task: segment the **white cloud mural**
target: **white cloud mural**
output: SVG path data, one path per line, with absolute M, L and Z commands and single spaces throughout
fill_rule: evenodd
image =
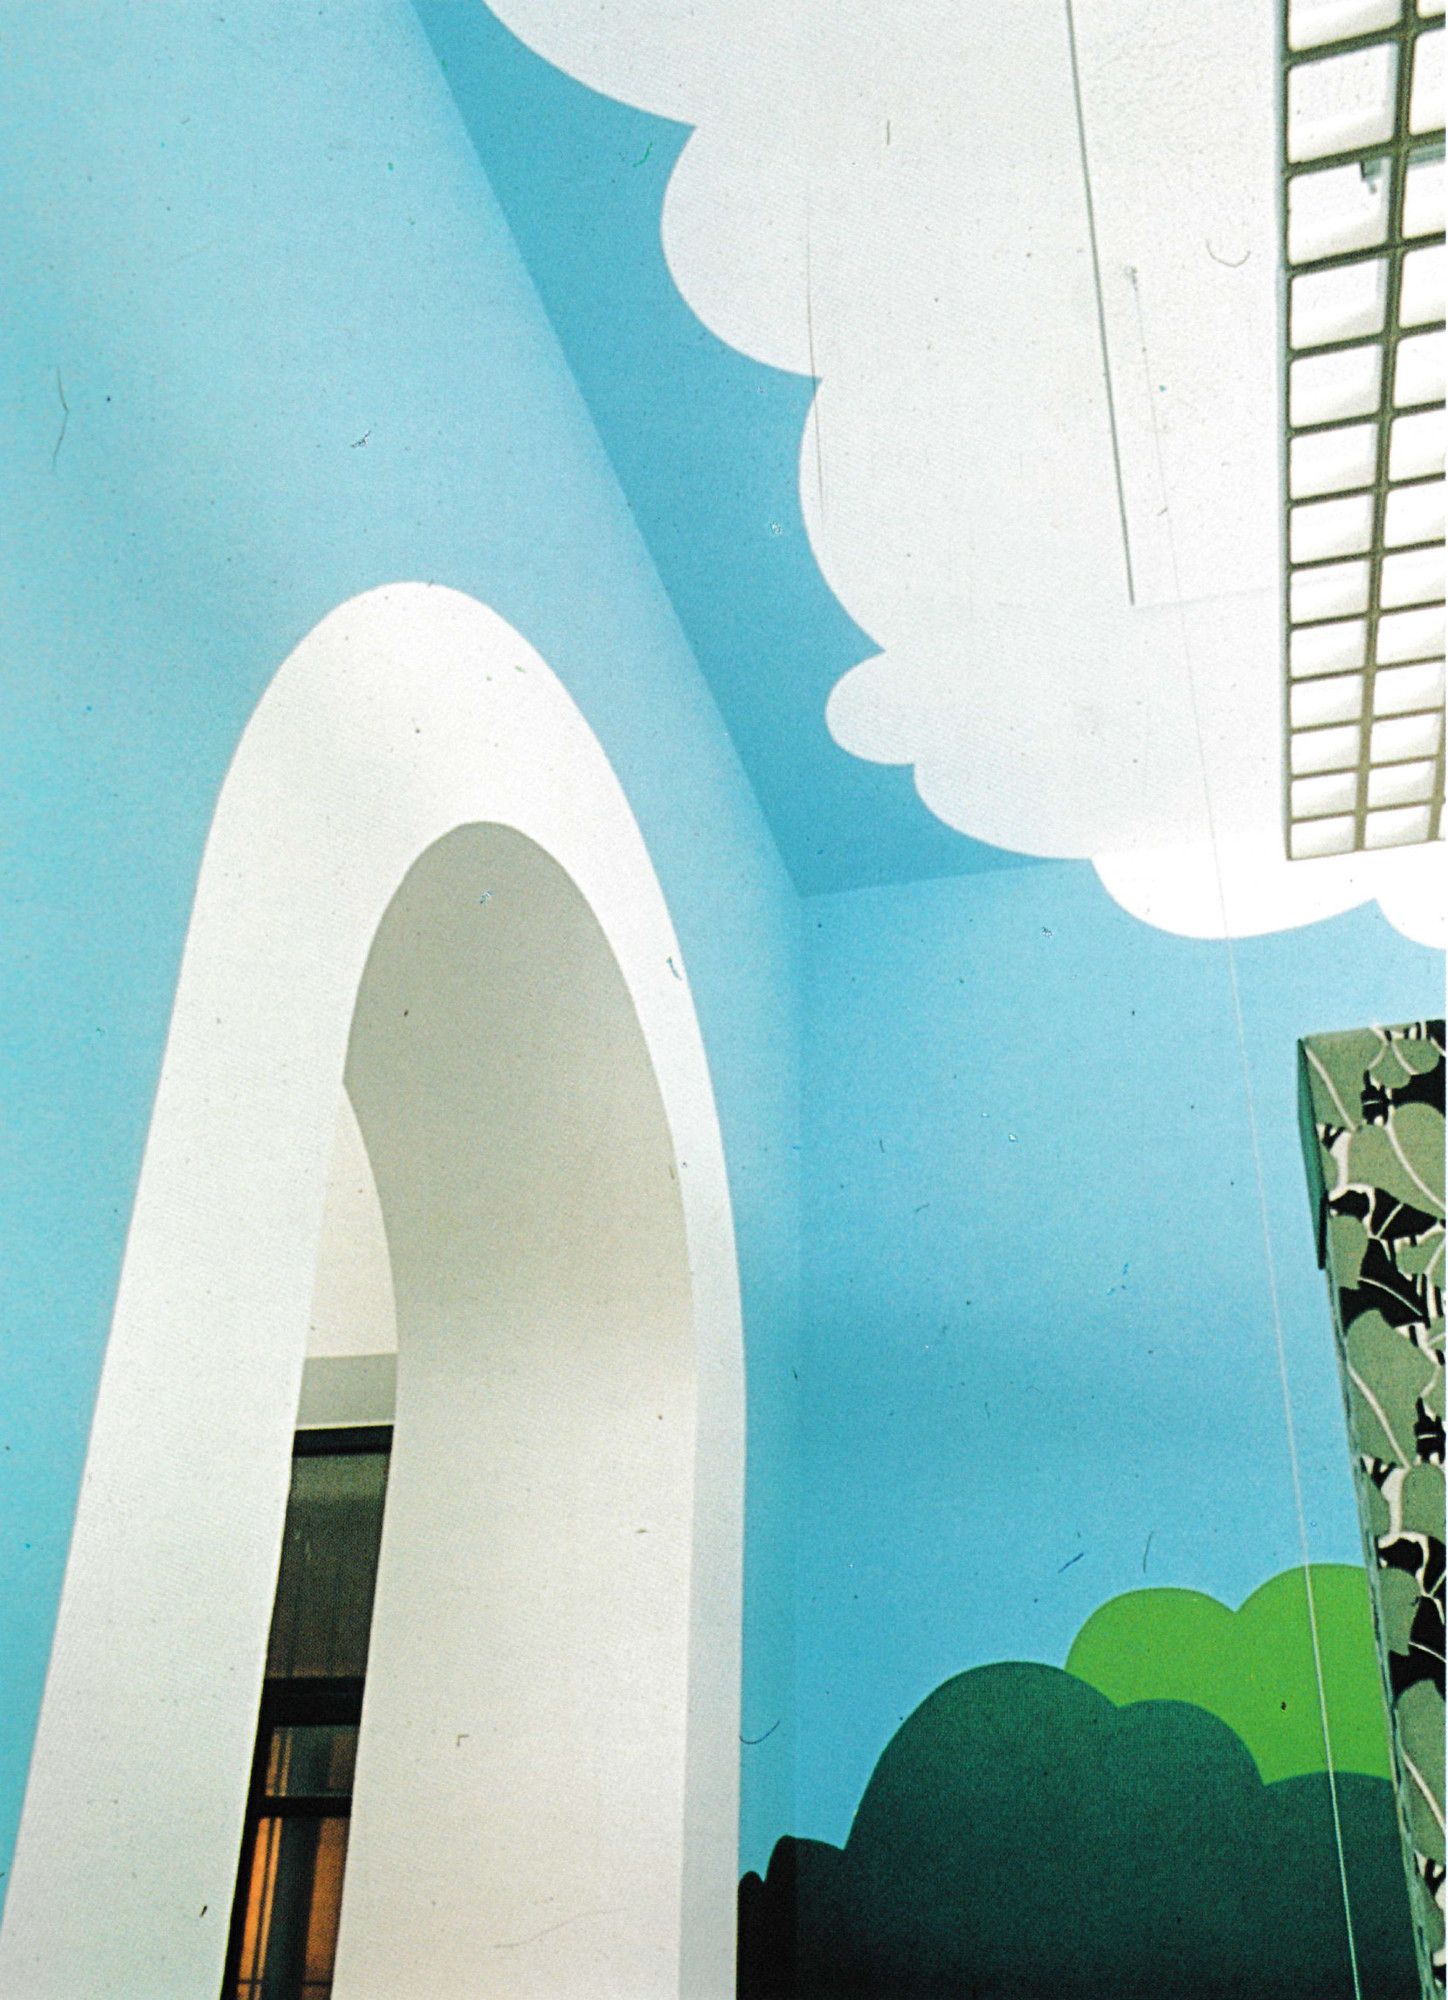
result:
M 1395 850 L 1390 854 L 1348 855 L 1309 862 L 1290 862 L 1261 842 L 1228 839 L 1214 848 L 1205 842 L 1096 857 L 1096 871 L 1110 895 L 1131 914 L 1158 927 L 1189 937 L 1254 936 L 1333 916 L 1375 897 L 1389 921 L 1407 937 L 1440 950 L 1448 945 L 1443 850 L 1439 843 Z
M 980 840 L 1025 853 L 1094 859 L 1110 893 L 1142 920 L 1193 935 L 1254 932 L 1305 923 L 1376 896 L 1394 921 L 1423 937 L 1440 868 L 1413 849 L 1290 865 L 1281 859 L 1274 50 L 1271 10 L 1240 0 L 1211 9 L 1163 9 L 1144 0 L 1076 0 L 1080 122 L 1064 0 L 984 8 L 917 0 L 884 16 L 876 1 L 678 0 L 495 0 L 495 12 L 532 47 L 594 88 L 697 127 L 671 179 L 663 220 L 665 254 L 685 298 L 712 330 L 747 354 L 821 379 L 799 466 L 806 522 L 822 573 L 881 650 L 840 680 L 826 712 L 835 740 L 860 758 L 912 765 L 922 799 L 943 821 Z

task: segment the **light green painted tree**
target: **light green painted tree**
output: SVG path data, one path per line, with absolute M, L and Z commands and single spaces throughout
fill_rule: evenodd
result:
M 1291 1569 L 1262 1584 L 1236 1611 L 1207 1595 L 1185 1589 L 1155 1588 L 1133 1591 L 1105 1603 L 1087 1620 L 1070 1649 L 1066 1669 L 1120 1705 L 1147 1700 L 1180 1700 L 1206 1709 L 1228 1724 L 1249 1748 L 1265 1782 L 1317 1772 L 1327 1767 L 1387 1778 L 1390 1770 L 1385 1713 L 1365 1571 L 1353 1565 L 1312 1565 L 1310 1576 L 1331 1750 L 1327 1754 L 1304 1569 Z

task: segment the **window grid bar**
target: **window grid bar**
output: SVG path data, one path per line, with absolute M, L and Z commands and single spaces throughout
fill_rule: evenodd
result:
M 1288 499 L 1292 509 L 1313 505 L 1320 501 L 1356 498 L 1369 495 L 1385 503 L 1387 492 L 1426 487 L 1443 482 L 1444 473 L 1437 470 L 1390 481 L 1381 473 L 1373 481 Z M 1386 463 L 1386 434 L 1397 411 L 1390 405 L 1385 412 L 1347 420 L 1343 428 L 1373 424 L 1379 432 L 1380 464 Z M 1346 555 L 1335 560 L 1351 560 L 1353 555 Z M 1378 528 L 1374 531 L 1380 541 L 1382 531 Z M 1356 552 L 1360 557 L 1369 553 L 1365 550 Z M 1398 553 L 1397 549 L 1389 549 L 1386 554 Z
M 1357 349 L 1382 347 L 1384 336 L 1381 332 L 1373 335 L 1357 334 L 1309 346 L 1286 345 L 1287 361 L 1311 359 Z M 1402 329 L 1403 336 L 1408 336 L 1443 331 L 1444 319 L 1419 322 Z M 1442 241 L 1442 236 L 1414 238 L 1407 247 L 1412 249 L 1433 247 Z
M 1296 815 L 1292 823 L 1293 827 L 1306 827 L 1348 817 L 1347 813 L 1339 808 L 1329 811 Z M 1416 808 L 1431 804 L 1426 792 L 1423 796 L 1396 802 L 1392 805 L 1372 808 L 1374 812 Z
M 309 1818 L 348 1818 L 352 1811 L 352 1798 L 349 1792 L 328 1794 L 294 1794 L 280 1795 L 264 1794 L 258 1803 L 257 1818 L 264 1819 Z
M 1297 618 L 1292 621 L 1292 631 L 1299 632 L 1334 624 L 1352 622 L 1365 616 L 1365 609 L 1333 612 L 1309 618 Z M 1445 604 L 1445 598 L 1440 596 L 1405 601 L 1384 608 L 1389 615 L 1440 608 Z M 1294 685 L 1304 680 L 1322 677 L 1326 674 L 1357 671 L 1357 667 L 1344 667 L 1321 670 L 1317 673 L 1293 675 Z M 1402 660 L 1390 663 L 1394 665 L 1413 664 L 1417 661 Z M 1362 560 L 1361 556 L 1338 559 L 1345 561 Z M 1439 658 L 1439 654 L 1423 655 L 1422 659 Z
M 1312 736 L 1327 730 L 1360 726 L 1366 723 L 1390 721 L 1396 722 L 1426 717 L 1437 717 L 1441 712 L 1440 705 L 1435 703 L 1382 715 L 1371 714 L 1366 703 L 1358 716 L 1295 726 L 1293 734 L 1298 737 Z M 1420 761 L 1430 755 L 1425 750 L 1416 758 L 1409 758 L 1401 761 Z M 1362 673 L 1361 669 L 1345 670 L 1344 678 L 1349 673 Z M 1308 775 L 1326 775 L 1315 773 L 1296 773 L 1297 778 Z M 1373 760 L 1374 768 L 1385 760 Z
M 1292 687 L 1298 687 L 1314 684 L 1322 681 L 1362 675 L 1365 670 L 1362 662 L 1355 665 L 1328 668 L 1293 676 Z M 1443 650 L 1379 663 L 1382 669 L 1388 671 L 1404 667 L 1442 664 L 1444 657 Z M 1335 725 L 1299 725 L 1296 734 L 1310 728 Z M 1436 707 L 1420 711 L 1427 713 L 1437 713 Z M 1297 630 L 1306 629 L 1298 625 Z
M 1400 39 L 1406 26 L 1401 16 L 1399 21 L 1363 31 L 1353 36 L 1333 38 L 1299 49 L 1293 49 L 1284 37 L 1284 65 L 1288 71 L 1308 65 L 1327 56 L 1356 53 L 1381 45 L 1384 41 Z M 1424 27 L 1432 27 L 1437 17 L 1418 17 L 1411 0 L 1407 0 L 1406 25 L 1407 32 L 1421 32 Z M 1378 142 L 1380 151 L 1388 142 Z
M 1347 561 L 1362 560 L 1367 551 L 1361 549 L 1291 562 L 1290 567 L 1294 574 L 1321 569 Z M 1443 542 L 1440 536 L 1408 543 L 1396 544 L 1387 553 L 1391 555 L 1400 555 L 1425 552 L 1442 548 Z
M 1422 752 L 1409 755 L 1375 760 L 1372 767 L 1374 771 L 1390 770 L 1412 764 L 1433 761 L 1427 752 Z M 1308 778 L 1314 779 L 1354 774 L 1358 768 L 1355 764 L 1333 766 L 1317 771 L 1296 774 L 1296 783 Z M 1346 817 L 1346 809 L 1344 809 L 1327 817 Z M 1303 815 L 1294 815 L 1294 820 L 1300 820 Z
M 1287 267 L 1293 276 L 1307 275 L 1381 262 L 1386 253 L 1387 245 L 1386 237 L 1375 244 L 1356 249 L 1329 253 L 1323 256 L 1300 260 L 1287 259 Z M 1304 348 L 1293 352 L 1314 352 L 1314 348 Z M 1416 243 L 1419 239 L 1410 239 Z
M 1368 144 L 1328 154 L 1314 155 L 1291 161 L 1288 170 L 1291 176 L 1344 166 L 1373 164 L 1395 149 L 1392 140 L 1378 140 Z M 1413 136 L 1432 142 L 1432 133 Z M 1397 39 L 1387 34 L 1381 39 Z
M 1307 424 L 1288 424 L 1288 434 L 1291 439 L 1317 435 L 1373 421 L 1377 406 L 1349 417 L 1334 417 Z M 1414 402 L 1393 402 L 1392 415 L 1404 415 L 1434 410 L 1442 406 L 1436 399 L 1430 398 Z M 1443 321 L 1430 326 L 1412 329 L 1412 333 L 1444 331 Z M 1381 344 L 1375 341 L 1365 344 L 1381 351 Z M 1441 477 L 1441 474 L 1432 474 L 1427 477 Z

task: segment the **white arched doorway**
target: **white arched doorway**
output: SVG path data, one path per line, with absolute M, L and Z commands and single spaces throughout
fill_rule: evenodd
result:
M 737 1279 L 721 1142 L 684 964 L 635 821 L 596 741 L 549 668 L 499 617 L 456 593 L 410 584 L 372 592 L 332 613 L 285 664 L 251 721 L 223 790 L 204 860 L 102 1379 L 0 1945 L 0 1991 L 16 2000 L 193 2000 L 219 1991 L 328 1170 L 345 1076 L 377 1178 L 398 1310 L 397 1422 L 338 1961 L 337 2000 L 445 2000 L 462 1993 L 610 2000 L 732 1994 L 743 1430 Z

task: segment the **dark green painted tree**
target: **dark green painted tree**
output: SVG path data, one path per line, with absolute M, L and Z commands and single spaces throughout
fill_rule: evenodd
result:
M 1247 1749 L 1227 1726 L 1199 1707 L 1155 1700 L 1120 1709 L 1073 1676 L 1046 1666 L 1009 1662 L 964 1673 L 941 1686 L 905 1723 L 880 1758 L 843 1851 L 818 1842 L 780 1841 L 765 1880 L 750 1874 L 741 1886 L 740 1993 L 744 2000 L 1254 2000 L 1351 2000 L 1353 1990 L 1332 1806 L 1326 1774 L 1263 1783 Z M 1378 2000 L 1414 2000 L 1419 1989 L 1390 1789 L 1381 1778 L 1338 1774 L 1337 1801 L 1362 1991 Z

